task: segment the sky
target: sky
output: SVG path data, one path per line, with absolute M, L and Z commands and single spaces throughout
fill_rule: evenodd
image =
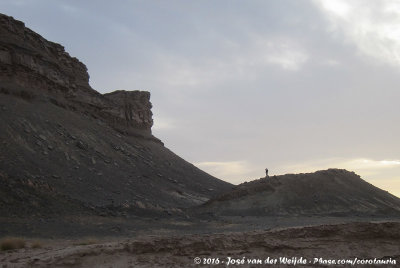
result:
M 154 117 L 153 134 L 164 142 L 167 147 L 191 163 L 219 178 L 235 184 L 263 177 L 267 167 L 270 175 L 311 172 L 328 168 L 344 168 L 355 172 L 369 182 L 400 197 L 400 3 L 392 0 L 218 0 L 130 0 L 109 1 L 101 0 L 0 0 L 0 12 L 25 22 L 27 26 L 49 40 L 62 44 L 69 54 L 81 60 L 88 67 L 91 87 L 102 93 L 120 90 L 150 90 Z

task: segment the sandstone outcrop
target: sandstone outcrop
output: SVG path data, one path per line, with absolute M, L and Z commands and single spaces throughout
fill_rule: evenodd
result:
M 145 91 L 127 91 L 120 90 L 105 94 L 104 95 L 105 97 L 113 102 L 116 106 L 110 107 L 109 113 L 113 115 L 115 119 L 129 127 L 132 127 L 138 129 L 151 129 L 153 122 L 151 109 L 152 105 L 150 101 L 150 93 Z
M 38 34 L 25 27 L 24 23 L 5 15 L 0 14 L 0 86 L 2 91 L 27 98 L 41 97 L 47 99 L 53 103 L 69 109 L 81 111 L 106 120 L 109 125 L 121 132 L 160 141 L 151 136 L 151 128 L 153 124 L 150 99 L 150 93 L 143 91 L 117 91 L 103 95 L 92 89 L 89 83 L 89 76 L 86 66 L 76 58 L 70 56 L 61 45 L 48 41 Z
M 56 215 L 86 211 L 101 211 L 102 215 L 114 214 L 118 211 L 130 211 L 134 213 L 144 213 L 150 211 L 164 215 L 165 212 L 178 207 L 183 208 L 199 204 L 213 196 L 230 188 L 230 184 L 217 179 L 193 166 L 163 146 L 162 142 L 150 133 L 153 122 L 151 108 L 150 93 L 145 91 L 124 91 L 120 90 L 106 94 L 100 94 L 89 86 L 89 77 L 86 66 L 77 59 L 70 56 L 61 45 L 48 41 L 28 28 L 23 23 L 0 13 L 0 214 L 5 217 L 9 216 L 38 214 L 45 215 Z
M 21 86 L 27 86 L 50 91 L 62 91 L 67 96 L 72 96 L 78 93 L 95 97 L 96 93 L 89 85 L 89 77 L 86 66 L 77 59 L 72 57 L 65 51 L 63 46 L 46 40 L 38 34 L 25 27 L 23 22 L 15 20 L 11 17 L 4 15 L 0 15 L 0 50 L 1 76 L 2 82 L 14 83 Z

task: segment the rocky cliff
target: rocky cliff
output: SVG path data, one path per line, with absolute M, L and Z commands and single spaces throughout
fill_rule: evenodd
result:
M 89 83 L 89 77 L 86 66 L 77 59 L 69 55 L 61 45 L 48 41 L 38 34 L 25 27 L 24 23 L 5 15 L 0 14 L 0 87 L 3 92 L 30 98 L 40 97 L 45 98 L 62 107 L 74 110 L 80 110 L 107 121 L 112 126 L 119 131 L 150 138 L 151 128 L 153 124 L 150 99 L 150 93 L 141 91 L 117 91 L 103 95 L 92 89 Z
M 150 101 L 150 93 L 145 91 L 127 91 L 119 90 L 103 95 L 109 100 L 116 104 L 107 111 L 114 116 L 113 117 L 117 122 L 116 126 L 126 126 L 129 130 L 129 128 L 149 130 L 153 124 L 152 113 L 151 111 L 152 105 Z
M 147 210 L 162 212 L 180 208 L 186 208 L 203 202 L 215 195 L 229 189 L 231 185 L 215 178 L 193 166 L 163 146 L 160 140 L 151 135 L 151 128 L 153 124 L 149 91 L 117 91 L 102 95 L 90 87 L 88 74 L 85 65 L 67 53 L 62 46 L 48 41 L 36 33 L 25 27 L 23 23 L 5 15 L 0 15 L 0 215 L 4 216 L 61 214 L 100 209 L 107 214 L 122 210 L 140 211 Z

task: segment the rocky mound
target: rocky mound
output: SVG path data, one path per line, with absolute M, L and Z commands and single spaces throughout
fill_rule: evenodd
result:
M 231 191 L 207 202 L 200 210 L 204 212 L 210 212 L 220 215 L 245 216 L 293 216 L 298 215 L 323 216 L 400 216 L 400 199 L 368 183 L 352 172 L 336 169 L 331 169 L 307 174 L 290 174 L 259 179 L 248 183 L 240 184 Z
M 187 207 L 202 203 L 211 197 L 230 189 L 231 185 L 207 174 L 179 157 L 163 146 L 162 142 L 151 134 L 151 127 L 153 123 L 149 91 L 117 91 L 102 95 L 90 87 L 86 66 L 75 58 L 70 57 L 61 45 L 50 42 L 26 27 L 23 23 L 0 13 L 0 208 L 1 216 L 69 211 L 76 211 L 80 208 L 111 207 L 120 207 L 128 209 L 146 209 L 162 211 L 182 207 Z

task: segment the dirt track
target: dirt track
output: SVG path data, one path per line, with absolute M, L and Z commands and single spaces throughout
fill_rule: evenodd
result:
M 155 236 L 138 237 L 133 239 L 88 245 L 73 245 L 73 241 L 64 241 L 60 244 L 53 242 L 40 249 L 25 249 L 0 253 L 0 261 L 4 267 L 143 267 L 172 267 L 213 266 L 220 267 L 227 266 L 228 257 L 238 260 L 246 260 L 260 259 L 263 263 L 268 257 L 271 262 L 277 259 L 276 264 L 270 267 L 284 267 L 288 266 L 280 263 L 280 257 L 286 257 L 290 259 L 294 257 L 307 259 L 307 266 L 319 266 L 314 264 L 315 258 L 332 259 L 380 259 L 400 261 L 400 222 L 386 222 L 384 223 L 354 223 L 308 227 L 301 227 L 263 231 L 203 235 Z M 214 260 L 219 265 L 196 265 L 194 261 L 195 257 L 199 257 L 201 262 Z M 255 264 L 251 265 L 245 264 L 243 265 L 229 265 L 235 267 L 260 267 L 265 265 Z

